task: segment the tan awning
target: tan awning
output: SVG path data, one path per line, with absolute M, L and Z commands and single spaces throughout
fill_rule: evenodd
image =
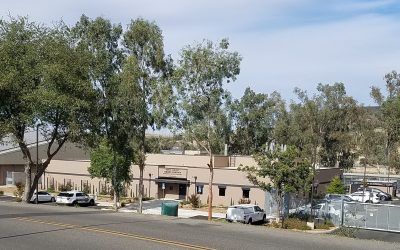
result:
M 154 180 L 156 181 L 154 182 L 161 183 L 166 183 L 183 184 L 190 184 L 190 180 L 180 179 L 172 179 L 162 178 L 158 178 Z

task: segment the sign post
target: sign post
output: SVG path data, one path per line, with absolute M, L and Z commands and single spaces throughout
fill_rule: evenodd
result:
M 163 194 L 163 198 L 165 198 L 165 183 L 161 183 L 162 185 Z

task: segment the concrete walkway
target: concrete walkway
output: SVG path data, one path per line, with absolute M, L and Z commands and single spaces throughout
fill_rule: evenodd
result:
M 161 207 L 162 203 L 179 203 L 175 200 L 153 200 L 149 201 L 143 201 L 143 214 L 161 215 Z M 181 218 L 203 218 L 201 217 L 207 218 L 209 212 L 196 210 L 178 208 L 178 217 Z M 128 213 L 137 213 L 137 209 L 138 203 L 133 203 L 119 209 L 119 212 Z M 97 202 L 98 207 L 103 207 L 102 210 L 112 210 L 113 203 L 107 202 Z M 213 213 L 213 218 L 225 218 L 225 213 Z

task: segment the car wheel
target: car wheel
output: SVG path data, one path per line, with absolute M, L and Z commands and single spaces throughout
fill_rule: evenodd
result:
M 78 202 L 77 201 L 73 201 L 72 204 L 73 206 L 77 206 L 78 204 Z
M 55 202 L 55 198 L 53 196 L 51 199 L 51 202 Z
M 374 203 L 370 200 L 368 200 L 364 203 Z
M 89 201 L 89 206 L 94 206 L 95 204 L 94 200 L 93 199 Z
M 263 218 L 262 223 L 266 223 L 266 215 L 263 215 Z
M 37 202 L 36 198 L 31 202 L 35 204 L 37 203 Z
M 251 217 L 248 221 L 248 224 L 252 224 L 252 220 Z
M 383 201 L 387 200 L 386 199 L 386 197 L 382 195 L 381 197 L 380 195 L 380 200 Z

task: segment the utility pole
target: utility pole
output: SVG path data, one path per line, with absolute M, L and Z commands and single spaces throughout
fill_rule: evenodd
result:
M 39 124 L 37 124 L 36 129 L 37 127 L 36 134 L 36 161 L 37 159 L 36 164 L 36 179 L 38 175 L 39 161 L 39 141 L 38 143 L 39 139 Z M 38 201 L 38 181 L 40 180 L 37 180 L 36 183 L 36 204 L 40 203 Z
M 151 191 L 150 193 L 151 189 L 150 190 L 151 186 L 151 173 L 149 173 L 149 189 L 148 196 L 150 199 L 151 195 Z

